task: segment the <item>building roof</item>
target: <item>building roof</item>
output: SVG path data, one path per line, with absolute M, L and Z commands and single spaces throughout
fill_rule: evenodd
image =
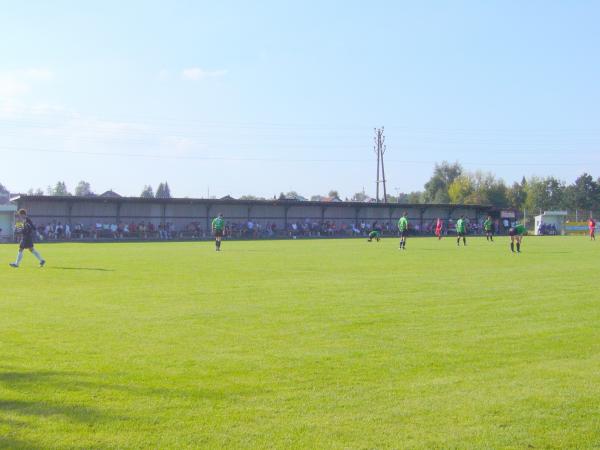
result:
M 489 205 L 474 205 L 440 204 L 380 203 L 349 202 L 343 201 L 334 202 L 320 201 L 304 201 L 300 202 L 296 200 L 283 199 L 255 200 L 217 199 L 187 198 L 153 198 L 131 197 L 106 197 L 98 196 L 94 197 L 62 196 L 49 196 L 21 195 L 10 199 L 14 202 L 24 201 L 56 202 L 56 201 L 79 202 L 101 203 L 105 202 L 126 203 L 184 204 L 217 204 L 221 205 L 232 204 L 259 205 L 270 205 L 279 206 L 283 205 L 294 206 L 351 207 L 363 207 L 386 208 L 390 207 L 395 209 L 410 208 L 421 208 L 426 209 L 435 207 L 439 207 L 457 209 L 485 209 L 486 211 L 493 208 Z
M 100 195 L 99 197 L 106 198 L 119 198 L 123 197 L 119 194 L 111 190 L 109 190 L 101 194 Z M 86 196 L 87 199 L 90 196 Z

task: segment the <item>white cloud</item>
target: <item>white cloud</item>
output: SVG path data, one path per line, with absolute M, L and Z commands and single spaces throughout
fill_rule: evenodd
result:
M 29 68 L 27 69 L 23 69 L 0 72 L 0 98 L 5 99 L 19 97 L 28 94 L 32 91 L 32 85 L 38 82 L 49 81 L 53 79 L 54 75 L 51 70 L 44 68 Z
M 32 90 L 29 84 L 16 78 L 13 76 L 0 74 L 0 98 L 12 98 L 27 94 Z
M 184 80 L 197 81 L 208 78 L 213 78 L 225 76 L 229 72 L 223 69 L 219 70 L 207 70 L 197 67 L 191 67 L 183 70 L 181 75 Z
M 17 75 L 22 75 L 26 79 L 33 81 L 48 81 L 54 79 L 54 73 L 50 70 L 46 68 L 31 68 L 20 71 L 16 71 Z

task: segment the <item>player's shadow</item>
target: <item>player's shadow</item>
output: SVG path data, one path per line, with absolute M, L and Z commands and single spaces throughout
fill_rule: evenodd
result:
M 112 269 L 100 268 L 80 267 L 48 267 L 48 269 L 55 270 L 65 270 L 86 271 L 95 271 L 108 272 L 112 272 L 116 270 Z

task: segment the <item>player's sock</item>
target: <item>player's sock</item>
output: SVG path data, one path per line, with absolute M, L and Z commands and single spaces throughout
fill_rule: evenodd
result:
M 465 246 L 467 245 L 466 242 L 466 238 L 463 238 L 463 242 Z
M 514 243 L 511 242 L 510 247 L 511 247 L 511 251 L 514 252 Z
M 517 243 L 517 252 L 520 252 L 520 249 L 521 245 L 518 241 Z
M 457 245 L 460 246 L 460 238 L 461 237 L 457 238 Z
M 15 265 L 18 267 L 20 264 L 23 258 L 23 252 L 22 250 L 18 252 L 17 258 L 15 262 Z
M 33 249 L 32 248 L 31 252 L 38 260 L 41 263 L 43 260 L 42 256 L 40 254 L 37 250 Z

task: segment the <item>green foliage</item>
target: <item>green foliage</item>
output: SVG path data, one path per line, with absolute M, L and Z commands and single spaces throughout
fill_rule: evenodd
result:
M 590 174 L 584 173 L 575 180 L 574 184 L 567 186 L 565 190 L 565 204 L 571 205 L 571 208 L 586 210 L 600 209 L 600 187 Z
M 448 193 L 451 203 L 460 204 L 472 204 L 491 205 L 497 207 L 504 207 L 508 204 L 507 195 L 507 189 L 503 181 L 496 179 L 492 173 L 479 172 L 464 174 L 458 177 L 449 186 Z
M 49 265 L 39 270 L 33 257 L 26 253 L 21 269 L 0 268 L 0 328 L 3 334 L 0 349 L 0 447 L 33 449 L 196 448 L 384 449 L 391 448 L 594 448 L 600 441 L 597 410 L 600 403 L 600 309 L 596 300 L 598 247 L 581 238 L 525 238 L 521 256 L 509 253 L 508 238 L 498 237 L 494 245 L 471 237 L 468 247 L 457 249 L 454 239 L 411 239 L 401 255 L 396 238 L 368 244 L 363 240 L 225 242 L 219 254 L 212 243 L 37 244 Z M 0 261 L 11 261 L 16 255 L 15 245 L 0 245 Z
M 462 175 L 456 178 L 455 178 L 448 188 L 448 196 L 451 203 L 460 204 L 467 203 L 470 197 L 474 192 L 474 188 L 473 183 L 471 179 L 468 175 Z
M 156 191 L 155 197 L 158 198 L 166 199 L 171 198 L 171 194 L 169 186 L 167 182 L 162 183 L 161 181 Z
M 362 192 L 358 192 L 354 194 L 351 198 L 351 201 L 358 202 L 364 202 L 369 199 L 368 194 L 367 196 L 364 190 Z
M 253 195 L 243 195 L 239 197 L 239 200 L 266 200 L 264 199 L 266 198 Z
M 68 190 L 65 182 L 63 181 L 58 181 L 54 187 L 49 186 L 47 190 L 48 194 L 48 195 L 57 196 L 67 196 L 71 195 Z
M 154 198 L 154 194 L 153 189 L 151 185 L 145 185 L 141 194 L 140 195 L 141 198 Z
M 434 170 L 433 174 L 429 181 L 425 184 L 424 199 L 425 202 L 441 203 L 450 203 L 450 198 L 448 194 L 448 190 L 453 181 L 463 173 L 463 168 L 458 162 L 451 164 L 444 160 L 441 164 L 436 164 Z
M 527 198 L 527 182 L 524 176 L 520 184 L 515 181 L 511 187 L 507 189 L 507 201 L 508 205 L 519 210 L 523 210 L 525 206 Z
M 541 212 L 549 210 L 560 209 L 564 208 L 565 190 L 565 183 L 553 177 L 540 178 L 533 177 L 528 180 L 526 187 L 526 200 L 525 205 L 527 209 L 532 212 Z
M 424 193 L 419 191 L 414 191 L 407 193 L 399 193 L 397 199 L 397 203 L 408 204 L 419 204 L 424 203 Z
M 91 186 L 89 182 L 84 181 L 80 181 L 76 187 L 75 191 L 75 195 L 78 196 L 90 196 L 94 195 L 93 191 L 91 190 Z

